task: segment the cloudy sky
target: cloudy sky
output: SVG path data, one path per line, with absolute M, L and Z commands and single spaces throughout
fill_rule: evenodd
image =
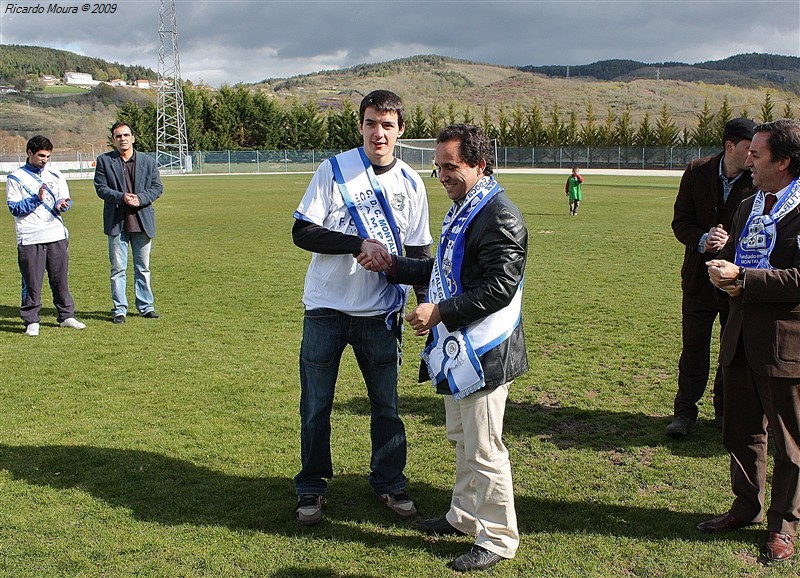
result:
M 578 0 L 528 1 L 414 0 L 328 0 L 175 0 L 182 78 L 214 85 L 256 81 L 423 54 L 435 54 L 504 65 L 576 65 L 614 58 L 653 62 L 676 61 L 693 63 L 752 52 L 800 56 L 800 3 L 796 0 L 632 0 L 624 1 Z M 0 0 L 0 44 L 25 44 L 58 48 L 122 63 L 158 67 L 160 0 L 117 0 L 113 14 L 92 14 L 93 3 L 70 0 Z M 49 4 L 79 9 L 77 14 L 46 13 Z M 45 13 L 18 13 L 22 9 L 41 5 Z

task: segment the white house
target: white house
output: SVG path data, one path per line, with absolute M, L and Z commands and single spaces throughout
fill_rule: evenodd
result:
M 95 86 L 101 83 L 100 81 L 94 80 L 91 74 L 69 71 L 64 73 L 64 83 L 68 85 L 79 86 Z

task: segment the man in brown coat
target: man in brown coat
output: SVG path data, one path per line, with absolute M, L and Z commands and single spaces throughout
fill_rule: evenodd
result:
M 666 429 L 667 436 L 678 438 L 687 435 L 694 430 L 698 415 L 698 402 L 704 394 L 710 373 L 710 347 L 715 320 L 718 316 L 723 330 L 728 314 L 728 299 L 724 293 L 715 289 L 710 283 L 705 262 L 716 257 L 727 240 L 734 212 L 743 199 L 753 194 L 754 190 L 749 171 L 744 167 L 755 124 L 751 119 L 735 118 L 725 125 L 723 136 L 724 151 L 715 156 L 691 161 L 683 175 L 674 207 L 672 226 L 675 236 L 686 247 L 682 270 L 682 351 L 679 362 L 678 389 L 674 402 L 673 419 Z M 720 425 L 723 411 L 722 374 L 717 366 L 713 390 L 716 422 Z
M 731 455 L 731 482 L 735 499 L 729 511 L 697 526 L 703 532 L 721 532 L 760 522 L 763 518 L 768 448 L 767 425 L 772 429 L 775 453 L 770 506 L 766 513 L 769 536 L 762 556 L 768 561 L 785 560 L 793 555 L 795 536 L 800 515 L 800 177 L 800 122 L 784 119 L 757 126 L 750 146 L 748 162 L 758 193 L 743 202 L 735 217 L 729 241 L 718 258 L 707 262 L 712 284 L 730 294 L 730 314 L 722 337 L 720 359 L 723 371 L 725 405 L 724 410 L 723 443 Z

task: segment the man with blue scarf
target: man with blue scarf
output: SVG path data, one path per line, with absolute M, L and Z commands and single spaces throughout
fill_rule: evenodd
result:
M 406 489 L 407 441 L 403 422 L 399 415 L 397 386 L 400 358 L 400 322 L 409 287 L 390 283 L 384 274 L 367 271 L 357 265 L 356 257 L 364 251 L 385 264 L 390 252 L 426 258 L 432 239 L 429 232 L 427 194 L 422 179 L 408 164 L 394 157 L 394 145 L 405 128 L 403 103 L 395 93 L 377 89 L 363 98 L 359 112 L 359 128 L 364 144 L 321 162 L 296 211 L 292 235 L 295 245 L 312 253 L 303 291 L 304 316 L 300 360 L 301 471 L 294 478 L 297 501 L 294 514 L 299 524 L 307 526 L 320 523 L 327 480 L 333 477 L 331 450 L 331 415 L 340 361 L 345 348 L 351 345 L 365 382 L 371 406 L 370 437 L 372 452 L 368 482 L 380 500 L 400 518 L 413 518 L 418 512 Z M 417 295 L 418 302 L 424 299 L 424 287 Z
M 492 176 L 493 157 L 491 143 L 479 127 L 468 125 L 448 126 L 438 134 L 435 155 L 440 180 L 453 204 L 444 218 L 437 256 L 422 261 L 391 255 L 388 278 L 401 283 L 428 283 L 428 300 L 405 316 L 418 335 L 430 331 L 419 380 L 432 379 L 445 401 L 447 437 L 456 452 L 456 474 L 449 511 L 445 515 L 422 521 L 422 531 L 433 535 L 464 534 L 476 537 L 472 548 L 451 562 L 456 571 L 484 570 L 515 556 L 519 540 L 509 456 L 502 439 L 504 413 L 510 382 L 529 369 L 521 313 L 521 304 L 527 247 L 527 230 L 521 213 Z M 358 261 L 369 270 L 380 270 L 380 264 L 364 253 Z
M 767 426 L 771 428 L 775 454 L 770 508 L 766 512 L 768 536 L 762 555 L 766 562 L 782 561 L 792 557 L 800 513 L 800 122 L 784 119 L 756 126 L 746 163 L 759 192 L 742 202 L 734 220 L 730 239 L 718 258 L 707 263 L 712 284 L 730 294 L 730 314 L 722 336 L 719 361 L 723 369 L 724 400 L 723 442 L 731 457 L 731 484 L 735 499 L 729 511 L 697 526 L 703 532 L 721 532 L 759 523 L 763 520 L 768 448 Z
M 84 329 L 86 325 L 75 318 L 75 306 L 68 284 L 69 246 L 69 234 L 61 215 L 72 207 L 68 185 L 62 173 L 48 166 L 53 149 L 52 142 L 44 136 L 38 135 L 31 138 L 26 145 L 27 163 L 8 175 L 6 186 L 8 208 L 14 217 L 18 252 L 18 262 L 22 278 L 22 302 L 20 308 L 20 315 L 26 327 L 25 333 L 29 336 L 38 336 L 40 329 L 40 314 L 44 274 L 46 270 L 57 313 L 57 321 L 63 328 Z

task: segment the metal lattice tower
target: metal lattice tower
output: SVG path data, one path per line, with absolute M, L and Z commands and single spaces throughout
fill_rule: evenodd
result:
M 158 72 L 156 157 L 159 168 L 168 172 L 186 172 L 191 170 L 187 139 L 177 34 L 175 0 L 160 0 L 159 35 L 160 40 Z

